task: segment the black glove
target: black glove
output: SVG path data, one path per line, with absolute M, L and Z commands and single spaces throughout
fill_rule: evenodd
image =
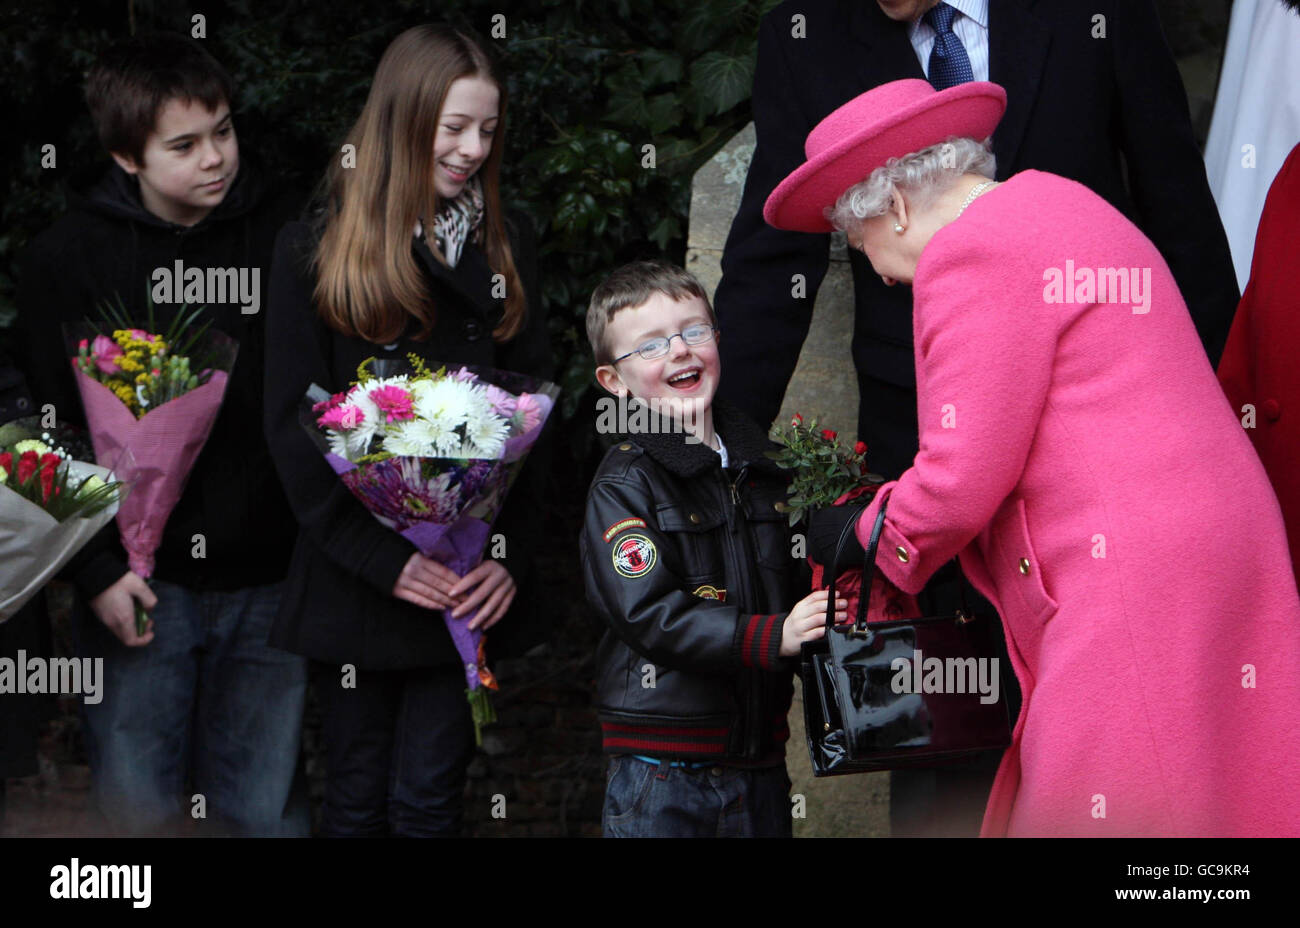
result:
M 808 530 L 808 553 L 816 561 L 829 569 L 835 557 L 837 544 L 846 525 L 860 517 L 868 504 L 855 500 L 846 505 L 829 507 L 811 511 L 807 518 Z M 855 530 L 849 530 L 840 554 L 839 565 L 841 570 L 861 566 L 865 558 L 865 550 L 857 539 Z

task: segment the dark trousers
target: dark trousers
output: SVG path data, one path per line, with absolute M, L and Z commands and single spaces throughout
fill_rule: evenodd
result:
M 82 703 L 83 729 L 96 804 L 116 833 L 168 833 L 196 811 L 193 795 L 203 795 L 208 830 L 246 837 L 306 837 L 310 831 L 310 816 L 300 760 L 300 743 L 307 684 L 306 659 L 269 646 L 266 640 L 280 601 L 280 584 L 202 592 L 160 580 L 152 581 L 159 602 L 151 614 L 157 636 L 147 647 L 125 647 L 84 604 L 78 607 L 79 652 L 84 657 L 103 658 L 103 698 L 98 704 Z
M 613 755 L 609 761 L 602 823 L 604 837 L 792 837 L 792 816 L 789 794 L 791 783 L 784 765 L 760 769 L 746 769 L 718 766 L 680 766 L 666 760 L 654 763 L 628 755 Z
M 47 694 L 28 694 L 0 693 L 0 787 L 6 777 L 26 777 L 38 771 L 37 745 L 42 726 L 51 715 L 55 705 L 54 697 Z M 47 659 L 53 655 L 52 637 L 43 595 L 38 594 L 5 622 L 0 623 L 0 656 L 16 662 L 19 651 L 24 651 L 28 659 Z
M 919 447 L 917 408 L 917 396 L 914 388 L 909 389 L 867 376 L 858 372 L 859 393 L 858 438 L 867 444 L 867 464 L 870 471 L 891 480 L 897 479 L 911 465 Z
M 928 769 L 891 771 L 890 819 L 893 836 L 977 836 L 1002 751 L 992 751 L 966 761 Z M 867 467 L 893 481 L 911 466 L 919 445 L 915 390 L 860 375 L 859 438 L 868 444 Z M 917 599 L 925 615 L 950 614 L 962 605 L 955 565 L 951 562 L 938 570 Z M 1018 715 L 1021 698 L 1019 687 L 1005 650 L 1005 639 L 1000 637 L 1001 686 L 1012 724 Z M 976 615 L 1001 622 L 993 606 L 964 580 L 965 604 Z
M 356 670 L 355 686 L 344 686 L 345 678 L 339 665 L 312 664 L 322 708 L 326 774 L 322 835 L 335 837 L 364 836 L 456 837 L 461 834 L 467 768 L 474 754 L 473 726 L 466 697 L 464 672 L 458 667 L 392 671 Z
M 38 739 L 43 725 L 55 707 L 54 697 L 47 694 L 28 694 L 0 693 L 0 835 L 4 831 L 6 807 L 5 778 L 30 776 L 38 771 Z M 49 621 L 43 595 L 38 595 L 0 626 L 0 657 L 16 660 L 20 649 L 25 651 L 28 658 L 49 658 L 53 653 Z

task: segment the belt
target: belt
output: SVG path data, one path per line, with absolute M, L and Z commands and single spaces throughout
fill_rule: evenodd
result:
M 712 762 L 667 761 L 668 760 L 639 755 L 626 755 L 640 761 L 658 766 L 663 763 L 667 763 L 671 767 L 675 767 L 691 769 L 699 769 L 716 766 L 718 766 Z

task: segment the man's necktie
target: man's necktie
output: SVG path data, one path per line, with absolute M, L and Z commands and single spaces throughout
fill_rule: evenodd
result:
M 940 2 L 923 15 L 923 20 L 937 33 L 929 61 L 929 80 L 936 90 L 943 90 L 956 85 L 974 80 L 973 70 L 966 50 L 951 27 L 957 11 L 947 3 Z

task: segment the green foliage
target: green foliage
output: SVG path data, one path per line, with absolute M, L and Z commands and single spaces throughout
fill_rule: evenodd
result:
M 852 450 L 846 450 L 840 446 L 836 432 L 826 429 L 819 429 L 816 417 L 806 424 L 801 415 L 796 415 L 787 429 L 774 428 L 772 438 L 784 447 L 766 454 L 780 466 L 791 472 L 788 508 L 789 525 L 794 526 L 810 511 L 829 507 L 843 494 L 860 486 L 884 483 L 883 479 L 867 472 L 864 443 L 858 442 Z
M 777 0 L 531 0 L 503 5 L 499 0 L 396 0 L 382 4 L 358 4 L 348 0 L 270 4 L 233 0 L 204 4 L 208 48 L 232 72 L 237 90 L 236 121 L 242 144 L 256 152 L 278 181 L 306 192 L 315 186 L 364 102 L 374 68 L 387 43 L 408 25 L 443 19 L 474 30 L 494 45 L 504 61 L 510 97 L 503 182 L 506 201 L 531 215 L 539 233 L 543 293 L 560 370 L 566 417 L 578 409 L 592 380 L 592 361 L 582 322 L 590 290 L 614 267 L 636 258 L 660 257 L 683 262 L 692 173 L 748 121 L 758 21 Z M 25 242 L 66 208 L 62 186 L 73 170 L 104 161 L 80 95 L 84 73 L 103 48 L 132 29 L 168 29 L 189 34 L 194 6 L 168 0 L 135 0 L 106 4 L 84 0 L 30 2 L 0 29 L 0 56 L 7 62 L 5 98 L 17 102 L 8 126 L 19 147 L 2 155 L 9 183 L 0 211 L 0 325 L 7 325 L 14 309 L 15 261 Z M 47 142 L 57 147 L 57 169 L 40 168 L 40 147 Z M 494 14 L 506 13 L 506 38 L 491 39 Z M 654 167 L 647 167 L 646 145 L 653 145 Z

